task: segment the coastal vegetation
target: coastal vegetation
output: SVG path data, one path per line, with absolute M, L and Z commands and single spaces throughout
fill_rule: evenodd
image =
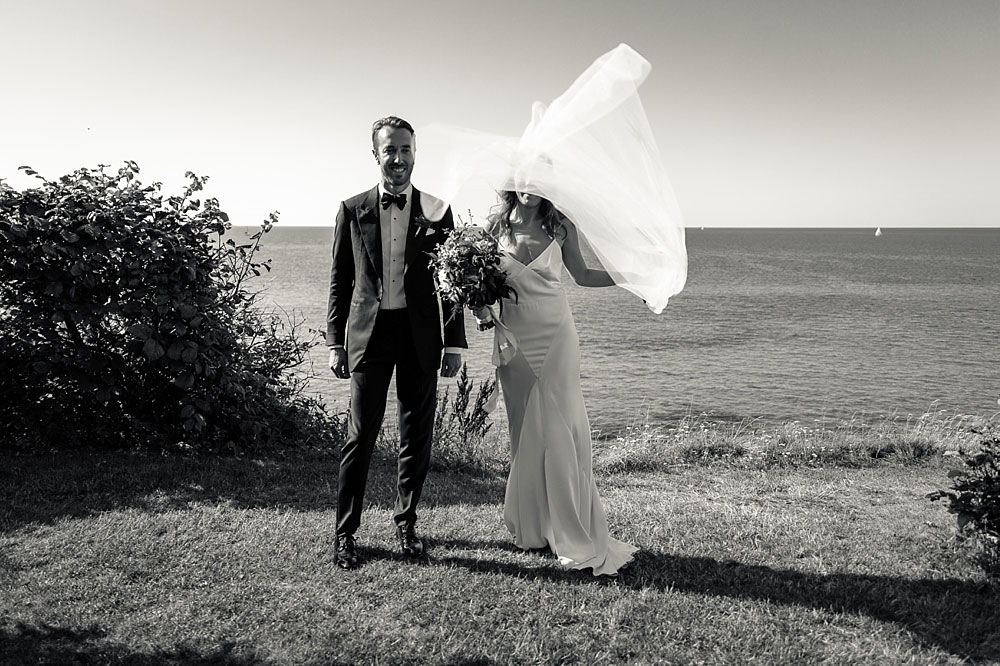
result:
M 959 528 L 972 534 L 979 549 L 979 561 L 986 572 L 994 578 L 1000 578 L 1000 433 L 994 428 L 985 428 L 975 431 L 982 435 L 979 450 L 970 456 L 964 456 L 964 468 L 952 470 L 948 475 L 955 480 L 951 489 L 935 491 L 928 496 L 933 500 L 948 500 L 949 511 L 956 514 Z
M 317 402 L 303 393 L 305 382 L 296 372 L 313 343 L 279 313 L 262 311 L 248 282 L 270 266 L 256 257 L 260 239 L 277 218 L 274 214 L 246 244 L 226 237 L 230 221 L 214 198 L 200 198 L 207 179 L 187 173 L 187 185 L 179 195 L 163 196 L 160 183 L 142 184 L 137 164 L 127 161 L 118 171 L 83 168 L 56 180 L 47 180 L 26 166 L 22 170 L 38 179 L 38 186 L 19 191 L 0 181 L 0 345 L 0 377 L 4 378 L 0 400 L 0 447 L 28 450 L 67 449 L 75 446 L 235 452 L 328 439 L 337 432 Z

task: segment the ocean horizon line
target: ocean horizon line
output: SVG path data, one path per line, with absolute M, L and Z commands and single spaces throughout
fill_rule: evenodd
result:
M 928 225 L 916 226 L 897 226 L 881 224 L 827 226 L 801 226 L 779 225 L 772 226 L 756 225 L 726 226 L 719 225 L 691 226 L 686 226 L 685 231 L 732 230 L 793 230 L 797 231 L 848 230 L 931 230 L 935 231 L 990 230 L 1000 230 L 1000 222 L 995 225 L 951 226 L 932 226 Z M 279 222 L 274 228 L 287 229 L 334 228 L 335 224 L 304 224 L 286 225 Z M 253 229 L 260 228 L 262 224 L 244 224 L 232 223 L 230 227 Z

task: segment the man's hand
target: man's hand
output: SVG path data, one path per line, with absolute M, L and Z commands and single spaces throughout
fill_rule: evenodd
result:
M 347 354 L 346 349 L 339 347 L 330 349 L 329 366 L 337 378 L 347 379 L 351 376 L 348 367 Z
M 441 366 L 441 377 L 450 378 L 456 376 L 461 367 L 462 363 L 460 354 L 445 353 L 443 356 Z

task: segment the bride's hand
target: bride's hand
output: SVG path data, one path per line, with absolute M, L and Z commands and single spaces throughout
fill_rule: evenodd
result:
M 479 308 L 470 308 L 477 320 L 477 327 L 479 331 L 484 331 L 494 327 L 494 324 L 492 312 L 486 307 Z

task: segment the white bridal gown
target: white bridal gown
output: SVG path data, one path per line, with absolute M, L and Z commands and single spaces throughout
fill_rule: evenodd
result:
M 564 566 L 580 569 L 592 568 L 595 575 L 614 574 L 629 561 L 638 548 L 610 537 L 607 518 L 592 475 L 590 426 L 581 390 L 579 338 L 561 281 L 563 264 L 560 243 L 554 242 L 526 266 L 504 252 L 501 263 L 518 298 L 503 300 L 502 325 L 497 327 L 497 345 L 506 348 L 508 361 L 497 368 L 508 416 L 512 453 L 511 468 L 505 495 L 504 520 L 518 547 L 525 549 L 549 547 Z

